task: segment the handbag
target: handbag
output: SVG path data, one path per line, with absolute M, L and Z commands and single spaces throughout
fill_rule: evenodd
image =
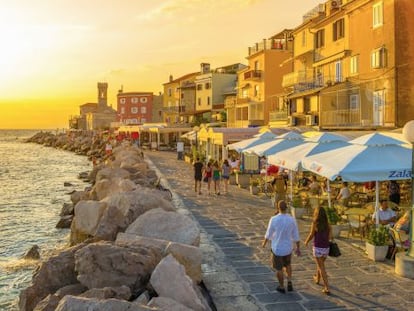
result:
M 333 257 L 337 257 L 341 256 L 341 253 L 339 247 L 336 242 L 331 241 L 330 243 L 329 241 L 329 256 Z

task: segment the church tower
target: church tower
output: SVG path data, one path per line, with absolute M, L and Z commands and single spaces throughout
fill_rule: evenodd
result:
M 103 110 L 107 108 L 107 95 L 108 83 L 104 82 L 98 82 L 97 86 L 98 88 L 98 110 Z

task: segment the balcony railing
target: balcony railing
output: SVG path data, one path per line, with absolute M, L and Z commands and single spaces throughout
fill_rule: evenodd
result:
M 338 109 L 340 110 L 325 111 L 321 111 L 320 116 L 321 120 L 320 121 L 320 125 L 326 127 L 339 127 L 360 126 L 364 126 L 369 125 L 367 120 L 361 120 L 361 113 L 359 109 Z
M 165 112 L 173 113 L 174 112 L 179 112 L 179 110 L 180 106 L 170 106 L 168 107 L 162 107 L 162 111 Z
M 244 80 L 254 80 L 261 79 L 262 75 L 262 71 L 260 70 L 250 70 L 244 73 Z
M 237 100 L 236 104 L 243 104 L 247 103 L 251 101 L 250 97 L 246 97 L 242 98 L 237 98 Z
M 286 40 L 284 39 L 266 39 L 261 42 L 255 44 L 255 45 L 248 47 L 248 54 L 249 56 L 258 52 L 265 50 L 272 50 L 276 49 L 277 50 L 281 50 L 286 49 Z
M 274 111 L 269 113 L 269 120 L 270 122 L 281 121 L 286 121 L 288 117 L 288 115 L 287 111 Z

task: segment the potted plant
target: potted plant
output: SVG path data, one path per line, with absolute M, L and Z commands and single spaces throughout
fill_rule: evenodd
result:
M 291 203 L 291 209 L 292 217 L 293 215 L 296 219 L 301 218 L 302 218 L 306 210 L 303 203 L 303 198 L 300 196 L 294 196 Z
M 257 178 L 250 177 L 249 186 L 250 184 L 250 193 L 254 195 L 257 195 L 259 192 L 259 182 Z
M 329 224 L 331 225 L 333 239 L 339 237 L 342 227 L 339 223 L 342 220 L 338 213 L 334 207 L 324 207 L 326 212 Z
M 389 236 L 389 231 L 386 226 L 380 225 L 379 227 L 372 229 L 369 233 L 366 243 L 366 248 L 367 254 L 369 259 L 376 261 L 384 261 L 388 250 Z
M 236 181 L 240 189 L 241 188 L 248 188 L 248 187 L 250 183 L 250 174 L 245 174 L 241 171 L 236 171 Z

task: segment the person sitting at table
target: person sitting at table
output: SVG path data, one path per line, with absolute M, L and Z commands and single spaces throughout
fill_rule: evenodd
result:
M 400 233 L 401 240 L 404 244 L 405 246 L 409 246 L 410 241 L 409 240 L 409 236 L 411 219 L 411 211 L 406 211 L 403 216 L 399 218 L 397 222 L 395 223 L 394 228 L 396 230 Z
M 348 189 L 348 184 L 347 182 L 343 182 L 340 191 L 337 196 L 336 199 L 338 201 L 344 206 L 348 206 L 349 199 L 351 195 L 351 192 L 349 188 Z
M 388 201 L 385 199 L 381 199 L 380 202 L 380 206 L 378 211 L 379 223 L 379 224 L 384 225 L 388 225 L 393 226 L 394 224 L 397 220 L 397 216 L 395 211 L 388 207 Z M 375 224 L 376 221 L 376 212 L 374 212 L 372 216 L 372 219 Z
M 301 188 L 307 188 L 309 186 L 310 182 L 310 181 L 302 172 L 302 174 L 298 181 L 298 187 Z

